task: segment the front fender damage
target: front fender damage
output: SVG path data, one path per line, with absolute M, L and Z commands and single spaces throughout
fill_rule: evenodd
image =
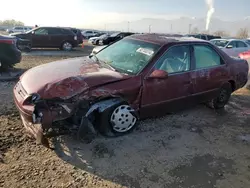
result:
M 70 99 L 62 99 L 62 97 L 59 101 L 53 100 L 45 100 L 40 103 L 35 104 L 34 117 L 35 115 L 33 122 L 40 125 L 38 130 L 37 143 L 41 144 L 48 148 L 50 148 L 48 139 L 45 133 L 45 131 L 52 127 L 53 122 L 62 120 L 66 119 L 70 117 L 80 117 L 80 122 L 76 124 L 78 128 L 77 133 L 77 139 L 83 140 L 88 143 L 92 141 L 97 134 L 95 127 L 93 125 L 93 121 L 95 113 L 101 113 L 115 105 L 126 102 L 128 103 L 137 111 L 139 106 L 139 102 L 141 95 L 141 87 L 136 94 L 131 102 L 127 100 L 121 96 L 122 91 L 103 89 L 98 88 L 87 93 L 75 96 Z M 55 103 L 57 101 L 57 105 L 51 107 L 51 104 Z M 48 117 L 50 118 L 45 118 L 45 116 Z

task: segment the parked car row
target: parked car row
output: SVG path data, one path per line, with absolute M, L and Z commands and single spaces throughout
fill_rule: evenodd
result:
M 126 32 L 116 32 L 110 35 L 108 34 L 104 34 L 98 37 L 92 37 L 87 41 L 90 43 L 96 45 L 108 45 L 124 38 L 125 37 L 135 34 L 136 33 Z
M 54 27 L 38 27 L 24 33 L 14 33 L 10 34 L 10 36 L 14 36 L 18 39 L 20 39 L 20 41 L 26 41 L 26 44 L 27 48 L 61 48 L 59 49 L 68 51 L 71 50 L 75 47 L 82 43 L 83 38 L 82 38 L 80 30 L 74 28 Z M 19 43 L 19 40 L 17 42 L 17 47 Z

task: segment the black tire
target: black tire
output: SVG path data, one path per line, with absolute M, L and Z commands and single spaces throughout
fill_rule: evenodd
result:
M 230 83 L 223 85 L 220 90 L 218 96 L 214 99 L 213 99 L 207 103 L 208 106 L 213 109 L 220 109 L 224 108 L 224 107 L 228 102 L 230 98 L 232 92 L 232 88 Z
M 97 40 L 95 45 L 99 45 L 99 40 Z
M 12 65 L 7 63 L 6 61 L 2 59 L 1 61 L 0 59 L 0 72 L 4 72 L 8 70 L 8 69 L 14 67 Z
M 73 48 L 73 46 L 71 42 L 67 41 L 63 42 L 60 48 L 62 50 L 67 51 L 71 51 Z
M 124 105 L 128 105 L 127 103 L 123 102 L 122 103 L 115 105 L 110 108 L 105 110 L 103 113 L 99 114 L 98 113 L 98 118 L 95 119 L 99 119 L 95 122 L 96 127 L 101 134 L 108 137 L 115 137 L 124 135 L 129 133 L 133 131 L 137 124 L 137 119 L 138 121 L 137 115 L 133 112 L 130 113 L 136 118 L 135 122 L 136 121 L 134 125 L 128 130 L 124 132 L 117 132 L 114 128 L 111 122 L 110 121 L 112 114 L 117 108 Z

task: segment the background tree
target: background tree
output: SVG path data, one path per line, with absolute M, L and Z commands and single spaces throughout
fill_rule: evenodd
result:
M 12 19 L 10 20 L 6 20 L 0 21 L 0 25 L 5 26 L 24 26 L 24 23 L 20 21 Z
M 237 34 L 236 37 L 244 39 L 242 38 L 248 38 L 249 36 L 249 32 L 247 28 L 240 28 L 240 29 Z

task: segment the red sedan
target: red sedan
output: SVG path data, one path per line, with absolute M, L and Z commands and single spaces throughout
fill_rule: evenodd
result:
M 57 126 L 54 122 L 74 119 L 80 128 L 83 124 L 91 122 L 94 128 L 105 135 L 116 136 L 127 133 L 134 129 L 139 119 L 161 115 L 170 112 L 198 103 L 205 103 L 216 109 L 223 108 L 227 103 L 232 92 L 244 86 L 247 82 L 249 66 L 245 60 L 232 58 L 211 43 L 199 39 L 180 37 L 169 37 L 155 34 L 131 35 L 103 49 L 96 54 L 86 57 L 68 59 L 34 67 L 23 74 L 14 89 L 14 98 L 16 105 L 20 112 L 24 125 L 34 137 L 41 138 L 48 129 Z

